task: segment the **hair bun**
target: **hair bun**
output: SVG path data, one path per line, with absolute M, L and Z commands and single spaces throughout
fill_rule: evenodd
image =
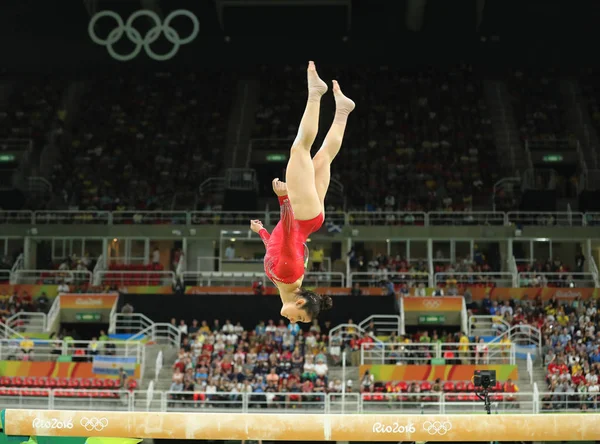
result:
M 328 295 L 320 295 L 320 307 L 321 311 L 323 311 L 331 309 L 333 305 L 333 301 L 332 298 Z

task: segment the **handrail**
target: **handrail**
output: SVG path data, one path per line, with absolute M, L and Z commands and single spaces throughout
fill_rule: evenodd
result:
M 504 338 L 508 337 L 512 344 L 517 343 L 520 345 L 536 345 L 536 355 L 539 356 L 542 352 L 542 334 L 540 329 L 528 324 L 520 324 L 512 326 L 508 329 L 495 337 L 488 343 L 494 343 L 502 341 Z
M 426 405 L 428 414 L 471 413 L 482 409 L 482 401 L 466 399 L 456 401 L 457 393 L 438 393 L 432 392 L 410 393 L 376 393 L 378 399 L 370 399 L 373 393 L 352 393 L 330 392 L 293 393 L 287 392 L 271 393 L 249 392 L 232 393 L 227 399 L 211 398 L 216 393 L 176 391 L 156 391 L 152 380 L 147 390 L 134 391 L 102 389 L 24 388 L 11 388 L 12 396 L 4 396 L 0 399 L 10 402 L 16 398 L 32 406 L 51 408 L 58 410 L 74 409 L 82 398 L 60 396 L 66 394 L 82 394 L 87 404 L 79 409 L 88 409 L 88 399 L 93 399 L 101 392 L 116 395 L 112 400 L 101 400 L 107 402 L 123 403 L 119 410 L 134 411 L 196 411 L 199 405 L 212 407 L 215 413 L 236 412 L 248 413 L 259 409 L 263 411 L 270 403 L 281 406 L 278 412 L 289 410 L 301 414 L 305 412 L 326 414 L 333 413 L 359 414 L 364 413 L 381 413 L 383 407 L 401 411 L 406 408 L 408 410 L 420 409 L 422 414 Z M 495 409 L 500 408 L 507 413 L 539 413 L 539 404 L 543 396 L 555 395 L 555 393 L 539 392 L 535 384 L 532 392 L 501 393 L 497 394 L 504 402 L 492 401 Z M 63 407 L 60 403 L 61 398 L 69 402 Z M 306 395 L 310 396 L 311 402 L 301 398 Z M 154 396 L 159 398 L 161 402 L 154 403 Z M 106 410 L 111 410 L 111 405 L 107 404 Z M 508 395 L 513 399 L 503 399 Z M 288 406 L 286 400 L 293 404 Z
M 376 331 L 381 332 L 395 332 L 399 337 L 402 333 L 401 332 L 402 328 L 401 323 L 401 319 L 399 315 L 371 315 L 358 324 L 359 327 L 366 331 L 370 323 L 373 322 L 375 326 Z M 390 325 L 392 328 L 380 327 L 376 327 L 379 325 Z
M 530 385 L 531 384 L 533 384 L 533 362 L 530 353 L 527 353 L 526 358 L 526 369 L 529 376 Z
M 3 339 L 22 339 L 25 337 L 24 336 L 4 323 L 0 322 L 0 338 Z
M 116 332 L 117 316 L 117 310 L 119 297 L 118 295 L 114 302 L 109 315 L 109 326 L 108 330 L 109 334 L 115 334 Z
M 472 282 L 467 278 L 483 278 L 490 281 L 501 281 L 510 280 L 511 284 L 512 284 L 514 278 L 514 274 L 509 272 L 439 272 L 434 274 L 434 284 L 436 285 L 445 283 L 448 280 L 454 280 L 459 285 Z
M 61 283 L 58 281 L 67 281 L 67 283 L 75 281 L 79 283 L 85 283 L 92 284 L 93 277 L 91 272 L 87 270 L 42 270 L 20 269 L 13 274 L 14 278 L 16 284 L 25 284 L 32 283 L 36 284 L 40 280 L 44 281 L 50 279 L 56 284 Z
M 47 316 L 45 313 L 37 312 L 19 312 L 6 319 L 5 323 L 16 331 L 42 333 L 47 330 Z M 39 319 L 41 322 L 35 320 Z
M 490 315 L 471 315 L 468 320 L 468 333 L 471 337 L 475 335 L 474 331 L 478 332 L 477 336 L 496 336 L 499 331 L 502 332 L 508 331 L 510 329 L 511 325 L 500 316 Z M 491 323 L 490 328 L 482 328 L 477 326 L 478 321 L 480 322 Z M 500 324 L 501 327 L 497 330 L 493 328 L 493 324 Z M 482 331 L 486 333 L 482 333 Z
M 70 211 L 0 211 L 0 224 L 59 224 L 64 223 L 94 225 L 119 225 L 132 223 L 142 225 L 162 225 L 166 223 L 182 225 L 245 225 L 248 219 L 257 218 L 266 221 L 270 221 L 271 211 L 222 211 L 218 212 L 208 211 L 113 211 Z M 331 213 L 337 225 L 363 226 L 368 225 L 380 225 L 397 226 L 401 225 L 422 226 L 457 225 L 508 225 L 512 223 L 539 225 L 545 225 L 586 226 L 585 220 L 590 216 L 598 213 L 590 212 L 586 213 L 569 211 L 557 212 L 500 212 L 496 211 L 446 212 L 385 212 L 350 211 Z
M 357 325 L 357 324 L 342 323 L 338 325 L 330 330 L 328 339 L 329 347 L 332 347 L 334 342 L 339 338 L 343 339 L 345 335 L 365 337 L 363 336 L 369 336 L 374 339 L 374 344 L 380 345 L 384 343 L 376 337 Z
M 570 277 L 573 284 L 578 281 L 589 281 L 593 284 L 596 284 L 594 275 L 590 272 L 542 272 L 530 271 L 528 272 L 519 272 L 517 278 L 518 278 L 519 286 L 529 278 L 542 277 L 547 280 L 547 283 L 553 283 L 568 284 L 565 286 L 569 287 L 571 282 L 567 282 L 565 278 Z M 542 282 L 538 286 L 545 286 Z M 579 286 L 575 285 L 573 286 L 577 287 Z
M 508 356 L 509 364 L 515 364 L 515 344 L 508 345 L 490 342 L 486 343 L 488 348 L 486 356 L 478 356 L 476 348 L 479 344 L 475 342 L 466 344 L 456 343 L 395 343 L 384 342 L 379 344 L 367 343 L 361 343 L 361 364 L 389 364 L 396 365 L 410 363 L 421 364 L 432 359 L 441 359 L 445 357 L 446 352 L 459 353 L 456 357 L 476 364 L 506 363 Z M 458 351 L 460 347 L 465 345 L 469 347 L 467 352 Z
M 56 321 L 60 319 L 61 306 L 60 305 L 60 297 L 55 297 L 47 315 L 47 321 L 46 332 L 51 333 L 55 326 Z
M 177 348 L 181 345 L 181 331 L 174 326 L 168 323 L 154 323 L 130 337 L 126 342 L 132 342 L 144 340 L 147 337 L 154 342 L 157 342 L 161 340 L 165 340 L 170 345 Z

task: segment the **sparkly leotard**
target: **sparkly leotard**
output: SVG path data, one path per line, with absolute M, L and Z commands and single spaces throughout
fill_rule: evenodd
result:
M 280 220 L 270 235 L 266 229 L 260 230 L 259 234 L 266 247 L 266 254 L 264 258 L 264 267 L 266 275 L 274 282 L 292 284 L 302 277 L 305 271 L 306 249 L 305 243 L 309 236 L 320 228 L 325 220 L 323 212 L 311 220 L 296 220 L 288 196 L 279 196 L 280 208 Z

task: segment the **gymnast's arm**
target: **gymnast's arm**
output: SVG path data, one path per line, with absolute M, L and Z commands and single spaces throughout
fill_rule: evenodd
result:
M 270 233 L 263 227 L 258 233 L 262 240 L 266 248 L 268 246 L 268 242 L 270 238 Z
M 251 220 L 250 222 L 250 226 L 251 230 L 259 235 L 263 241 L 263 242 L 266 248 L 267 247 L 270 236 L 269 232 L 264 228 L 262 222 L 259 220 Z

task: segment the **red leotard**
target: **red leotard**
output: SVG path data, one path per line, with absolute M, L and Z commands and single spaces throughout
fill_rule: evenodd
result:
M 278 196 L 280 207 L 280 220 L 274 229 L 271 235 L 264 228 L 258 233 L 266 246 L 266 254 L 264 258 L 264 267 L 266 275 L 273 281 L 288 284 L 293 284 L 304 275 L 305 261 L 304 257 L 305 249 L 305 243 L 310 234 L 318 230 L 324 222 L 324 214 L 322 213 L 310 220 L 296 220 L 288 196 Z

